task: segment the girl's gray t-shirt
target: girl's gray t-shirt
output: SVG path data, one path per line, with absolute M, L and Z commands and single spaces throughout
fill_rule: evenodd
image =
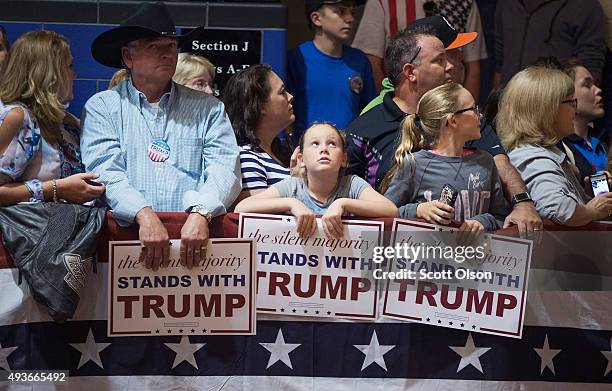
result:
M 400 217 L 409 218 L 417 218 L 416 211 L 418 204 L 439 199 L 441 190 L 446 183 L 453 186 L 459 193 L 454 206 L 455 212 L 453 220 L 462 221 L 469 219 L 477 220 L 489 231 L 501 228 L 505 217 L 510 213 L 510 208 L 504 196 L 499 176 L 492 156 L 486 152 L 478 150 L 469 155 L 458 157 L 441 156 L 426 150 L 421 150 L 411 155 L 415 158 L 405 158 L 403 166 L 397 170 L 387 190 L 384 195 L 398 206 Z
M 325 203 L 321 203 L 310 195 L 306 182 L 302 177 L 293 177 L 287 178 L 273 185 L 277 190 L 282 198 L 295 198 L 302 202 L 316 214 L 324 214 L 329 206 L 337 199 L 342 198 L 359 199 L 361 193 L 365 188 L 370 186 L 366 181 L 355 175 L 348 175 L 340 178 L 336 187 L 332 192 Z

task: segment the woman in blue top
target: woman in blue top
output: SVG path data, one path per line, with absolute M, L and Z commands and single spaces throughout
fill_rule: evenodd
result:
M 295 119 L 292 104 L 293 96 L 288 93 L 282 80 L 271 70 L 270 66 L 261 64 L 249 67 L 230 78 L 223 92 L 223 99 L 229 117 L 235 132 L 240 150 L 240 158 L 243 189 L 235 203 L 245 198 L 263 191 L 272 185 L 290 176 L 290 166 L 291 158 L 295 163 L 295 153 L 292 157 L 292 148 L 282 142 L 278 137 L 279 133 L 293 123 Z
M 76 75 L 72 67 L 72 57 L 67 40 L 56 32 L 44 31 L 27 32 L 15 42 L 0 76 L 0 162 L 0 205 L 10 205 L 26 201 L 35 202 L 63 200 L 80 204 L 98 198 L 104 190 L 104 186 L 90 182 L 99 176 L 92 173 L 85 173 L 79 149 L 80 127 L 77 119 L 65 111 L 67 107 L 66 102 L 72 99 L 72 84 Z

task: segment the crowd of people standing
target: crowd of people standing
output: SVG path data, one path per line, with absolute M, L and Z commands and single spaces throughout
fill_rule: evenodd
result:
M 606 48 L 597 46 L 596 30 L 584 38 L 585 53 L 572 51 L 558 36 L 554 22 L 550 27 L 549 47 L 564 49 L 542 54 L 559 55 L 562 61 L 546 60 L 527 66 L 530 57 L 500 68 L 503 87 L 497 90 L 500 102 L 490 106 L 491 117 L 483 119 L 479 106 L 477 64 L 486 54 L 478 40 L 480 21 L 475 3 L 461 15 L 444 18 L 445 6 L 412 13 L 412 17 L 433 15 L 400 25 L 388 19 L 389 8 L 374 9 L 383 2 L 368 1 L 365 16 L 384 20 L 382 33 L 367 33 L 376 26 L 365 18 L 359 29 L 355 45 L 373 53 L 347 46 L 354 26 L 353 6 L 361 1 L 306 1 L 306 16 L 313 30 L 314 38 L 289 52 L 287 83 L 267 65 L 254 65 L 230 78 L 219 100 L 213 96 L 214 67 L 206 60 L 177 50 L 191 35 L 179 35 L 163 3 L 143 3 L 119 26 L 100 34 L 92 44 L 92 54 L 100 64 L 121 69 L 112 87 L 89 98 L 80 120 L 66 112 L 75 76 L 68 42 L 59 34 L 44 30 L 23 34 L 10 49 L 4 31 L 0 31 L 0 61 L 5 58 L 0 85 L 0 205 L 37 202 L 95 203 L 109 208 L 120 225 L 138 224 L 143 260 L 153 270 L 168 263 L 169 236 L 156 212 L 174 211 L 190 213 L 181 231 L 181 261 L 189 268 L 205 256 L 210 220 L 230 211 L 295 214 L 300 235 L 307 236 L 317 230 L 315 215 L 323 215 L 323 232 L 330 237 L 342 236 L 342 216 L 420 218 L 436 224 L 456 223 L 460 230 L 476 232 L 517 225 L 521 232 L 542 230 L 542 218 L 573 227 L 612 216 L 612 193 L 593 195 L 588 181 L 591 174 L 608 171 L 609 131 L 594 124 L 605 115 L 600 81 Z M 502 58 L 515 58 L 505 38 L 509 27 L 500 25 Z M 559 20 L 572 8 L 570 4 L 556 13 Z M 537 51 L 533 41 L 524 51 Z

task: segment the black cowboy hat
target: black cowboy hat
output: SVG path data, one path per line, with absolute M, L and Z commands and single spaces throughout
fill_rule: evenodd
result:
M 164 2 L 148 3 L 141 4 L 131 12 L 129 16 L 120 23 L 120 26 L 107 31 L 99 35 L 93 42 L 91 46 L 92 55 L 97 62 L 110 67 L 119 68 L 123 67 L 122 61 L 121 48 L 132 41 L 145 38 L 158 37 L 170 37 L 179 39 L 179 46 L 193 34 L 201 30 L 200 28 L 195 29 L 186 35 L 178 35 L 173 21 L 168 12 Z

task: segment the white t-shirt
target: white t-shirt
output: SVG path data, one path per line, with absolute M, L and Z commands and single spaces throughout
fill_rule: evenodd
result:
M 393 36 L 415 20 L 426 16 L 422 5 L 428 0 L 413 0 L 395 1 L 396 6 L 391 8 L 389 0 L 368 0 L 365 6 L 364 12 L 353 42 L 352 46 L 359 49 L 368 54 L 383 58 L 386 46 Z M 474 31 L 478 33 L 478 37 L 475 41 L 464 47 L 464 61 L 468 62 L 481 60 L 487 58 L 487 51 L 478 7 L 474 0 L 467 18 L 465 27 L 457 29 L 469 32 Z

